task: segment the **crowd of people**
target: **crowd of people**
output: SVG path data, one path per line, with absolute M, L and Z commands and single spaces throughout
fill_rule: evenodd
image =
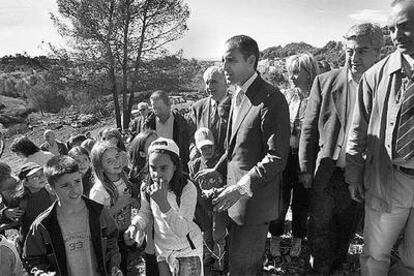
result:
M 276 263 L 281 257 L 281 236 L 285 230 L 285 218 L 290 205 L 292 209 L 292 236 L 290 256 L 300 257 L 305 239 L 310 246 L 312 271 L 318 275 L 331 275 L 343 270 L 350 242 L 358 228 L 363 228 L 364 244 L 360 259 L 361 275 L 414 275 L 414 119 L 414 2 L 410 0 L 395 0 L 392 4 L 389 29 L 396 51 L 381 60 L 380 55 L 384 40 L 381 28 L 375 24 L 365 23 L 352 26 L 344 36 L 346 63 L 342 68 L 330 70 L 325 64 L 319 64 L 310 53 L 299 53 L 285 60 L 291 88 L 281 91 L 263 80 L 257 70 L 259 50 L 256 40 L 243 34 L 226 40 L 221 65 L 209 67 L 203 74 L 207 96 L 192 105 L 188 120 L 172 108 L 168 93 L 160 90 L 153 92 L 148 103 L 138 103 L 138 117 L 130 123 L 129 139 L 125 139 L 118 129 L 106 127 L 95 138 L 90 135 L 73 135 L 67 142 L 59 141 L 52 129 L 44 132 L 44 143 L 38 146 L 25 136 L 16 137 L 9 147 L 25 163 L 15 174 L 6 162 L 0 162 L 0 191 L 3 206 L 0 213 L 0 275 L 128 275 L 132 253 L 140 251 L 145 261 L 146 275 L 202 275 L 209 269 L 232 275 L 262 275 L 266 240 L 270 232 L 270 254 Z M 20 231 L 15 244 L 10 243 L 3 234 L 12 227 Z M 398 246 L 399 259 L 391 264 L 390 256 L 393 246 Z

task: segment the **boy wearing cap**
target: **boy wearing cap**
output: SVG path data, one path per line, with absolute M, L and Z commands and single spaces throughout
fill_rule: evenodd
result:
M 36 219 L 31 226 L 24 245 L 23 259 L 31 273 L 38 275 L 44 275 L 41 273 L 53 273 L 57 276 L 62 275 L 86 275 L 90 276 L 105 275 L 122 275 L 118 267 L 120 263 L 120 256 L 117 243 L 118 231 L 115 222 L 103 206 L 83 196 L 83 190 L 82 179 L 77 162 L 72 157 L 62 155 L 54 157 L 48 161 L 44 168 L 48 183 L 58 198 L 53 205 L 40 215 Z
M 204 232 L 204 239 L 208 248 L 204 251 L 204 265 L 207 266 L 212 265 L 215 261 L 212 255 L 214 254 L 218 262 L 217 266 L 221 271 L 223 268 L 222 259 L 224 251 L 226 231 L 225 217 L 225 213 L 213 213 L 213 207 L 211 201 L 214 196 L 219 192 L 223 185 L 222 179 L 218 178 L 211 178 L 207 181 L 203 182 L 200 181 L 197 183 L 200 187 L 202 191 L 202 197 L 205 198 L 211 208 L 210 210 L 213 215 L 213 224 L 212 231 Z M 189 166 L 190 178 L 193 178 L 201 170 L 210 168 L 214 168 L 218 161 L 220 156 L 217 155 L 215 145 L 214 137 L 212 131 L 207 128 L 203 127 L 197 130 L 194 135 L 195 143 L 197 149 L 200 153 L 202 155 L 189 162 Z
M 1 212 L 2 216 L 2 221 L 6 227 L 9 225 L 20 226 L 20 236 L 18 242 L 19 250 L 22 246 L 30 226 L 37 216 L 49 207 L 55 199 L 55 196 L 50 194 L 45 187 L 47 183 L 43 173 L 43 170 L 37 163 L 29 162 L 24 164 L 18 175 L 20 182 L 13 178 L 10 173 L 9 184 L 13 182 L 15 183 L 8 187 L 0 186 L 5 188 L 1 189 L 1 193 L 5 207 Z

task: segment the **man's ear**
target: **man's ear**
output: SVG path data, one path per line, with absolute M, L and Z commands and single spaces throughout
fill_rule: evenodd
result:
M 247 62 L 254 70 L 254 66 L 256 61 L 256 57 L 254 55 L 250 55 L 247 59 Z

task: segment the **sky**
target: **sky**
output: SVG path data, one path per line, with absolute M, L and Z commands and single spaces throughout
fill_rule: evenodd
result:
M 302 41 L 321 48 L 330 40 L 340 40 L 349 27 L 356 23 L 373 22 L 385 25 L 391 0 L 245 0 L 183 0 L 188 4 L 190 11 L 190 17 L 188 21 L 189 29 L 181 39 L 169 45 L 168 49 L 172 52 L 182 49 L 186 58 L 209 59 L 220 59 L 222 48 L 225 41 L 233 35 L 244 34 L 253 37 L 258 43 L 260 50 L 273 46 Z M 46 55 L 48 50 L 47 43 L 61 46 L 65 45 L 64 41 L 58 34 L 50 19 L 50 13 L 56 13 L 57 7 L 55 0 L 1 0 L 0 13 L 0 56 L 25 52 L 31 55 Z

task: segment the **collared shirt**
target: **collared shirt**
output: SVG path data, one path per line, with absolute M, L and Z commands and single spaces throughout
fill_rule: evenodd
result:
M 290 118 L 291 131 L 290 144 L 290 148 L 297 150 L 299 145 L 299 139 L 302 125 L 308 100 L 308 97 L 306 97 L 300 92 L 298 88 L 293 88 L 282 91 L 285 96 L 288 102 Z
M 232 127 L 234 128 L 237 117 L 239 110 L 240 107 L 243 103 L 245 99 L 245 94 L 250 86 L 254 82 L 258 75 L 256 71 L 242 86 L 236 86 L 236 91 L 233 97 L 232 103 L 233 105 L 233 110 Z M 236 104 L 236 100 L 238 97 L 242 97 L 241 98 L 239 105 Z M 238 94 L 242 92 L 244 93 L 241 95 Z
M 346 117 L 344 129 L 345 129 L 345 135 L 342 144 L 341 150 L 340 150 L 336 165 L 341 168 L 345 168 L 346 151 L 346 147 L 349 133 L 352 123 L 353 110 L 355 106 L 356 95 L 358 86 L 358 84 L 353 78 L 352 74 L 350 70 L 348 70 L 348 85 L 346 103 Z
M 174 116 L 171 112 L 170 115 L 166 122 L 164 124 L 157 116 L 156 119 L 156 131 L 159 136 L 162 137 L 170 139 L 173 139 L 173 130 L 174 120 Z

